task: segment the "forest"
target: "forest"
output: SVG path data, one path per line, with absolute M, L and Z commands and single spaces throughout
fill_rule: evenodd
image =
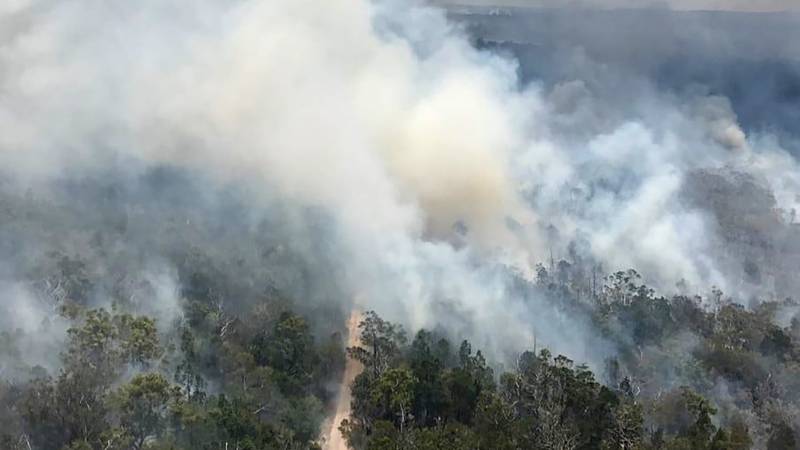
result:
M 0 441 L 3 449 L 314 449 L 326 445 L 320 431 L 333 409 L 346 357 L 364 365 L 352 384 L 352 414 L 338 426 L 352 449 L 797 449 L 796 429 L 800 404 L 800 322 L 796 301 L 764 301 L 753 307 L 743 307 L 719 290 L 710 298 L 658 295 L 634 269 L 600 276 L 601 267 L 578 256 L 537 266 L 535 279 L 514 276 L 514 294 L 533 303 L 539 298 L 565 318 L 585 317 L 618 351 L 594 369 L 534 343 L 511 360 L 492 360 L 472 344 L 443 328 L 409 330 L 369 310 L 361 316 L 358 345 L 347 348 L 343 312 L 324 304 L 312 310 L 282 286 L 274 269 L 293 258 L 290 250 L 276 260 L 274 242 L 253 234 L 243 244 L 239 230 L 220 231 L 212 221 L 186 219 L 198 208 L 178 205 L 173 194 L 192 188 L 190 181 L 165 181 L 159 171 L 138 189 L 160 188 L 159 202 L 137 200 L 142 216 L 90 209 L 98 199 L 86 194 L 86 211 L 79 204 L 64 210 L 55 201 L 4 193 L 2 233 L 48 246 L 40 259 L 17 254 L 34 304 L 42 306 L 35 329 L 26 329 L 23 322 L 4 326 L 1 338 Z M 170 259 L 177 268 L 176 312 L 142 312 L 160 304 L 157 281 L 146 276 L 134 279 L 135 252 L 171 241 Z M 134 187 L 123 193 L 97 182 L 67 189 L 133 199 L 141 197 Z M 63 243 L 85 240 L 90 243 L 83 255 L 66 253 Z M 95 220 L 117 224 L 89 234 L 82 226 Z M 5 240 L 5 249 L 21 251 L 26 246 Z M 249 251 L 236 245 L 252 246 L 253 241 L 264 247 Z M 23 317 L 20 312 L 6 311 L 6 316 Z
M 723 299 L 712 311 L 702 308 L 697 298 L 658 298 L 650 288 L 638 283 L 639 275 L 633 270 L 606 276 L 601 292 L 593 300 L 593 321 L 623 349 L 618 358 L 608 359 L 601 373 L 546 349 L 521 352 L 513 367 L 497 369 L 466 340 L 457 346 L 435 333 L 420 329 L 410 342 L 403 329 L 370 312 L 361 324 L 361 346 L 347 349 L 350 355 L 365 366 L 353 385 L 353 414 L 341 427 L 353 448 L 384 449 L 750 449 L 755 445 L 770 449 L 792 449 L 798 446 L 793 429 L 797 405 L 798 336 L 800 321 L 794 319 L 788 328 L 776 325 L 776 311 L 798 305 L 794 302 L 765 303 L 753 312 Z M 548 295 L 567 310 L 589 306 L 576 300 L 570 264 L 563 260 L 554 278 L 542 267 L 537 281 L 527 288 Z M 723 393 L 718 387 L 737 386 Z M 694 349 L 686 347 L 687 340 L 693 340 Z
M 799 450 L 800 444 L 800 6 L 797 0 L 169 0 L 0 0 L 0 450 Z

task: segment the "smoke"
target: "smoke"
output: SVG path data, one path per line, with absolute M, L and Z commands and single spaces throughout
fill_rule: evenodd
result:
M 515 295 L 513 277 L 533 278 L 535 263 L 565 255 L 571 243 L 586 242 L 586 254 L 612 271 L 636 266 L 653 283 L 668 292 L 680 281 L 703 293 L 712 286 L 737 287 L 740 275 L 718 261 L 713 214 L 683 198 L 686 176 L 700 169 L 734 169 L 765 179 L 776 193 L 777 206 L 788 211 L 799 201 L 790 194 L 799 185 L 795 160 L 768 134 L 749 136 L 726 99 L 715 95 L 661 93 L 651 83 L 634 84 L 637 100 L 624 107 L 608 107 L 614 73 L 567 77 L 556 83 L 519 79 L 516 59 L 490 49 L 475 50 L 462 27 L 449 21 L 441 10 L 405 2 L 330 1 L 19 1 L 0 9 L 0 166 L 13 189 L 30 190 L 66 201 L 58 189 L 64 181 L 92 177 L 127 183 L 169 166 L 188 178 L 189 191 L 175 204 L 196 205 L 197 221 L 241 231 L 239 239 L 255 239 L 264 230 L 253 224 L 282 215 L 275 238 L 308 262 L 314 277 L 305 295 L 323 302 L 328 297 L 345 304 L 357 297 L 363 306 L 415 327 L 445 323 L 455 334 L 470 335 L 492 353 L 512 352 L 535 338 L 580 360 L 598 361 L 610 351 L 578 317 L 567 316 L 537 298 Z M 181 270 L 162 266 L 175 236 L 148 237 L 147 219 L 132 220 L 126 209 L 126 240 L 147 244 L 148 257 L 137 256 L 136 271 L 160 300 L 148 308 L 162 316 L 176 317 L 176 276 L 162 275 Z M 232 218 L 216 193 L 234 187 L 236 203 L 247 204 L 245 218 Z M 225 237 L 226 249 L 248 254 L 247 242 L 236 243 L 236 232 Z M 120 201 L 156 202 L 143 190 L 122 195 Z M 578 54 L 563 55 L 571 66 L 597 69 Z M 289 286 L 299 281 L 292 274 L 269 274 Z M 192 242 L 217 241 L 202 228 Z M 241 275 L 254 281 L 260 274 Z
M 502 6 L 509 7 L 563 7 L 602 8 L 642 8 L 665 9 L 697 11 L 716 11 L 765 12 L 794 11 L 798 10 L 797 4 L 792 0 L 570 0 L 566 2 L 555 0 L 439 0 L 436 3 L 445 4 L 475 6 L 479 5 L 495 7 Z
M 68 325 L 67 320 L 53 316 L 50 306 L 31 291 L 28 287 L 18 284 L 10 284 L 3 282 L 0 286 L 1 291 L 0 302 L 0 314 L 2 318 L 0 324 L 0 376 L 8 380 L 30 377 L 28 370 L 32 367 L 38 367 L 49 370 L 59 367 L 58 357 Z

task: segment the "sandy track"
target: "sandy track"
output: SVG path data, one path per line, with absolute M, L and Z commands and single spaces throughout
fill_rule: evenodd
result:
M 348 448 L 344 439 L 339 429 L 339 426 L 343 420 L 349 417 L 351 408 L 351 385 L 356 376 L 363 370 L 362 364 L 354 359 L 348 357 L 346 363 L 338 395 L 337 396 L 335 414 L 323 424 L 322 437 L 322 446 L 324 450 L 347 450 Z M 361 311 L 352 311 L 347 325 L 348 331 L 347 347 L 351 347 L 359 344 L 359 330 L 358 326 L 362 318 Z

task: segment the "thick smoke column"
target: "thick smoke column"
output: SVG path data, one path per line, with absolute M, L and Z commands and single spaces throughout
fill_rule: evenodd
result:
M 510 272 L 532 278 L 536 263 L 565 253 L 572 242 L 611 271 L 636 266 L 667 291 L 681 280 L 697 291 L 737 285 L 737 279 L 715 261 L 709 216 L 680 197 L 686 175 L 694 170 L 729 166 L 770 180 L 782 209 L 796 207 L 797 165 L 768 135 L 754 142 L 742 130 L 724 98 L 698 95 L 689 103 L 647 89 L 628 115 L 610 118 L 583 82 L 572 80 L 551 88 L 534 84 L 521 86 L 513 59 L 478 49 L 437 9 L 397 2 L 283 0 L 218 2 L 208 0 L 191 4 L 169 1 L 16 2 L 4 8 L 0 21 L 0 162 L 8 179 L 23 187 L 43 190 L 50 180 L 108 170 L 142 171 L 149 167 L 172 166 L 195 173 L 211 190 L 234 184 L 248 187 L 253 208 L 276 202 L 291 210 L 320 209 L 328 219 L 348 297 L 359 295 L 368 307 L 417 327 L 443 322 L 457 333 L 470 333 L 475 324 L 487 334 L 477 344 L 492 351 L 529 344 L 535 336 L 582 361 L 594 357 L 579 319 L 562 317 L 549 307 L 513 295 Z

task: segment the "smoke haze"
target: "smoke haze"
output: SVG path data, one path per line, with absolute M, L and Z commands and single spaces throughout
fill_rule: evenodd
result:
M 568 1 L 546 0 L 497 0 L 493 1 L 477 0 L 438 0 L 437 3 L 445 5 L 461 5 L 503 7 L 509 6 L 518 7 L 537 7 L 556 8 L 560 7 L 603 8 L 609 9 L 616 8 L 641 8 L 668 9 L 690 11 L 726 11 L 759 12 L 796 11 L 800 8 L 793 0 L 636 0 L 572 0 Z
M 515 277 L 533 279 L 536 264 L 573 253 L 601 264 L 607 272 L 635 267 L 663 292 L 685 290 L 706 295 L 714 286 L 752 298 L 786 295 L 798 282 L 772 267 L 762 269 L 772 281 L 745 276 L 745 260 L 761 265 L 797 256 L 734 247 L 725 214 L 730 196 L 709 185 L 722 198 L 710 205 L 696 174 L 711 173 L 735 191 L 743 177 L 772 204 L 732 202 L 770 222 L 752 226 L 778 246 L 794 240 L 800 171 L 790 150 L 796 130 L 743 126 L 730 97 L 710 89 L 664 89 L 645 67 L 621 68 L 607 62 L 629 50 L 617 41 L 600 56 L 582 44 L 548 56 L 554 64 L 537 66 L 536 58 L 525 60 L 522 38 L 498 35 L 488 22 L 476 33 L 469 20 L 420 3 L 292 0 L 219 2 L 109 1 L 66 2 L 18 0 L 0 8 L 0 152 L 4 191 L 11 200 L 28 195 L 61 208 L 43 223 L 59 223 L 46 230 L 4 228 L 5 265 L 12 267 L 46 253 L 58 228 L 107 229 L 109 217 L 123 218 L 119 258 L 137 255 L 134 273 L 155 293 L 151 308 L 170 318 L 180 276 L 169 251 L 208 239 L 225 255 L 248 252 L 249 241 L 283 249 L 284 273 L 267 274 L 286 290 L 301 284 L 311 309 L 327 303 L 347 306 L 353 299 L 413 328 L 443 324 L 455 335 L 474 335 L 477 345 L 501 356 L 538 340 L 558 351 L 596 364 L 611 351 L 584 322 L 514 289 Z M 22 330 L 34 329 L 42 314 L 20 282 L 19 270 L 3 270 L 3 306 L 22 318 Z M 743 9 L 734 2 L 669 4 L 677 9 Z M 712 38 L 697 48 L 725 55 L 731 41 Z M 88 254 L 89 236 L 63 242 L 69 253 Z M 156 223 L 174 215 L 186 221 L 160 237 Z M 540 46 L 557 40 L 561 30 L 556 27 L 541 32 Z M 780 9 L 789 4 L 748 2 L 747 9 Z M 109 186 L 117 194 L 98 203 L 91 197 Z M 788 42 L 779 56 L 800 55 L 797 45 Z M 256 270 L 240 275 L 249 282 L 265 275 Z M 263 260 L 252 254 L 252 268 Z

